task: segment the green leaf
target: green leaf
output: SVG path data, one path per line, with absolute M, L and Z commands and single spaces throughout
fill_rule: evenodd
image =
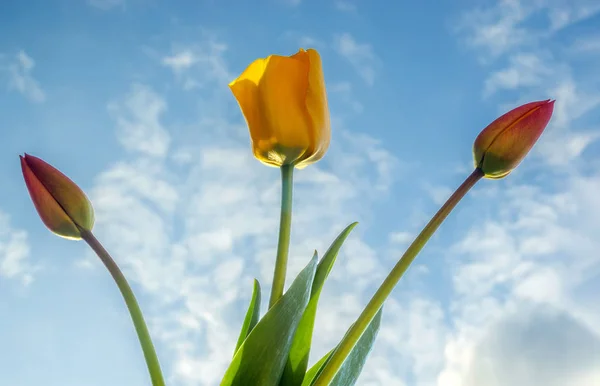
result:
M 310 386 L 313 382 L 318 374 L 320 374 L 321 370 L 335 350 L 335 348 L 331 350 L 316 363 L 307 371 L 302 382 L 302 386 Z
M 334 241 L 321 260 L 318 265 L 313 284 L 311 296 L 322 287 L 332 268 L 341 247 L 350 233 L 359 222 L 354 222 L 346 227 Z
M 311 298 L 299 324 L 291 347 L 289 356 L 280 384 L 282 386 L 300 386 L 305 375 L 308 363 L 314 326 L 318 303 L 321 291 L 326 279 L 332 268 L 341 247 L 344 242 L 357 223 L 355 222 L 346 227 L 334 241 L 321 260 L 318 265 L 312 287 L 311 294 Z
M 249 306 L 245 317 L 242 326 L 238 340 L 235 348 L 234 357 L 238 350 L 246 338 L 250 333 L 257 323 L 260 317 L 261 291 L 260 284 L 257 279 L 254 279 L 253 291 Z
M 380 327 L 382 312 L 381 308 L 369 324 L 355 346 L 346 359 L 338 372 L 332 381 L 328 386 L 351 386 L 355 384 L 361 372 L 365 362 L 370 352 Z M 302 386 L 309 386 L 313 385 L 316 378 L 321 372 L 323 368 L 327 363 L 335 349 L 329 352 L 314 365 L 306 374 Z
M 317 265 L 317 256 L 315 255 L 307 266 L 301 271 L 285 294 L 271 308 L 252 330 L 235 355 L 221 382 L 221 386 L 273 386 L 278 385 L 288 356 L 294 334 L 310 298 L 310 293 Z

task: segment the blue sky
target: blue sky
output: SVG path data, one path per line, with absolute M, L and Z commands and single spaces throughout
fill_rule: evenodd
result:
M 148 385 L 145 365 L 122 299 L 109 276 L 84 243 L 58 239 L 44 228 L 30 201 L 21 176 L 17 154 L 27 152 L 45 159 L 75 180 L 91 197 L 97 214 L 96 235 L 113 254 L 131 282 L 144 310 L 170 386 L 217 385 L 229 361 L 255 276 L 261 281 L 267 299 L 276 246 L 280 174 L 252 158 L 244 120 L 227 86 L 252 60 L 274 53 L 292 55 L 301 47 L 318 49 L 322 56 L 332 117 L 332 146 L 322 161 L 296 173 L 290 275 L 295 275 L 317 249 L 322 253 L 343 227 L 356 219 L 361 222 L 343 248 L 322 296 L 312 363 L 339 340 L 416 233 L 472 169 L 471 146 L 478 132 L 504 111 L 528 101 L 556 98 L 554 118 L 532 153 L 514 173 L 502 181 L 481 181 L 440 229 L 386 303 L 379 339 L 360 379 L 359 385 L 516 386 L 600 385 L 600 303 L 596 300 L 600 289 L 600 144 L 600 5 L 594 0 L 540 0 L 395 2 L 348 0 L 293 0 L 168 2 L 161 0 L 34 0 L 0 2 L 0 180 L 4 181 L 0 193 L 0 384 L 21 386 Z

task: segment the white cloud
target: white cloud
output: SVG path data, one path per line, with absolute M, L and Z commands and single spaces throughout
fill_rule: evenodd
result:
M 45 102 L 46 96 L 39 83 L 32 75 L 33 70 L 35 66 L 35 62 L 25 51 L 21 50 L 14 56 L 13 60 L 8 63 L 4 69 L 8 77 L 8 85 L 9 89 L 15 90 L 31 101 L 37 103 Z
M 481 6 L 464 14 L 458 24 L 458 31 L 466 31 L 466 41 L 469 45 L 484 50 L 484 56 L 494 58 L 517 48 L 531 47 L 541 40 L 548 39 L 564 28 L 591 17 L 600 11 L 600 5 L 594 0 L 550 0 L 546 1 L 524 0 L 502 0 L 489 7 Z M 527 26 L 528 22 L 541 15 L 547 17 L 549 21 L 547 25 L 535 23 L 536 27 Z
M 0 277 L 19 280 L 25 285 L 29 285 L 33 281 L 35 271 L 38 269 L 29 262 L 30 250 L 27 232 L 20 230 L 16 230 L 11 227 L 9 216 L 0 211 Z
M 466 40 L 478 49 L 477 53 L 485 56 L 488 67 L 506 59 L 508 63 L 501 68 L 492 70 L 484 83 L 483 94 L 486 98 L 494 96 L 501 90 L 512 93 L 514 100 L 502 107 L 501 112 L 526 102 L 548 98 L 556 99 L 554 114 L 547 130 L 532 154 L 532 159 L 536 154 L 542 156 L 543 161 L 554 167 L 568 168 L 570 163 L 579 159 L 586 149 L 600 137 L 600 127 L 588 117 L 600 103 L 600 94 L 594 84 L 589 81 L 590 74 L 577 65 L 576 60 L 584 48 L 577 48 L 577 38 L 572 48 L 564 50 L 564 44 L 557 44 L 557 37 L 565 28 L 597 13 L 600 9 L 597 3 L 581 0 L 567 2 L 555 0 L 545 2 L 510 0 L 504 0 L 491 7 L 485 7 L 466 13 L 461 27 L 466 33 Z M 544 25 L 532 20 L 541 15 L 549 17 L 549 23 Z M 579 43 L 579 47 L 587 47 L 590 43 Z M 491 30 L 505 37 L 496 36 Z
M 574 133 L 565 136 L 561 135 L 552 135 L 547 138 L 540 144 L 539 149 L 540 153 L 544 156 L 548 163 L 552 165 L 569 165 L 572 161 L 580 159 L 583 153 L 592 143 L 597 142 L 600 138 L 600 131 L 596 130 L 596 131 Z
M 352 112 L 357 114 L 363 112 L 364 107 L 360 101 L 356 97 L 353 92 L 353 87 L 351 82 L 345 81 L 341 81 L 343 82 L 331 83 L 327 86 L 327 91 L 330 96 L 329 99 L 338 98 L 345 104 L 349 106 Z
M 578 0 L 574 1 L 552 1 L 548 7 L 548 14 L 550 21 L 550 29 L 556 31 L 592 17 L 600 11 L 600 4 L 594 0 Z
M 562 179 L 560 190 L 550 193 L 537 186 L 513 186 L 504 191 L 493 191 L 489 204 L 502 209 L 496 219 L 480 219 L 465 238 L 453 248 L 455 298 L 452 307 L 455 329 L 446 344 L 446 365 L 438 380 L 439 386 L 468 385 L 481 384 L 483 378 L 490 385 L 508 384 L 532 386 L 537 384 L 591 386 L 591 379 L 597 376 L 596 359 L 586 362 L 592 352 L 597 354 L 600 343 L 600 331 L 597 327 L 600 316 L 600 308 L 592 306 L 586 294 L 598 291 L 597 279 L 600 274 L 600 260 L 596 252 L 600 246 L 596 235 L 600 228 L 595 218 L 600 212 L 600 201 L 588 192 L 600 184 L 600 177 L 596 175 L 587 176 L 573 175 L 566 184 Z
M 299 31 L 293 30 L 288 30 L 281 35 L 281 39 L 286 41 L 286 44 L 292 43 L 302 48 L 306 49 L 308 48 L 325 49 L 327 45 L 326 43 L 312 35 L 304 33 Z
M 523 87 L 539 86 L 545 80 L 547 80 L 550 76 L 556 73 L 548 67 L 545 60 L 539 56 L 533 53 L 513 54 L 509 59 L 509 67 L 496 72 L 489 76 L 485 81 L 484 96 L 489 97 L 500 89 L 505 89 L 512 90 Z
M 389 234 L 389 239 L 390 243 L 394 244 L 398 244 L 407 245 L 414 239 L 415 235 L 409 232 L 399 231 L 401 232 L 393 232 Z
M 371 45 L 366 43 L 358 43 L 351 34 L 347 33 L 335 35 L 333 43 L 335 50 L 349 62 L 368 86 L 373 86 L 377 72 L 381 64 L 379 59 L 375 54 Z
M 304 35 L 299 37 L 299 43 L 301 47 L 311 48 L 315 48 L 321 46 L 322 42 L 310 36 Z
M 486 8 L 479 8 L 464 14 L 462 19 L 459 23 L 458 30 L 467 30 L 467 43 L 475 47 L 485 49 L 491 56 L 497 56 L 513 48 L 530 43 L 533 38 L 532 33 L 523 29 L 520 24 L 529 16 L 531 11 L 530 7 L 524 6 L 519 0 L 504 0 L 496 3 L 494 7 Z
M 537 148 L 539 152 L 551 166 L 564 166 L 580 158 L 586 148 L 600 138 L 600 127 L 597 123 L 588 128 L 579 123 L 598 106 L 600 106 L 600 94 L 591 88 L 587 91 L 582 89 L 582 83 L 575 82 L 570 76 L 547 92 L 556 99 L 553 117 L 549 128 Z
M 119 128 L 118 134 L 118 138 L 121 143 L 126 149 L 144 154 L 149 156 L 160 157 L 165 156 L 169 147 L 170 137 L 168 133 L 164 128 L 160 120 L 161 116 L 167 109 L 167 105 L 163 98 L 157 94 L 149 87 L 140 84 L 136 84 L 131 87 L 130 91 L 122 100 L 110 102 L 107 109 L 116 121 Z
M 227 83 L 233 79 L 232 75 L 229 71 L 223 56 L 227 49 L 226 45 L 217 41 L 213 37 L 208 37 L 199 43 L 178 45 L 174 48 L 172 54 L 162 57 L 161 63 L 173 71 L 178 81 L 184 89 L 188 90 L 205 87 L 208 82 L 213 81 L 221 81 Z
M 570 50 L 575 53 L 596 54 L 600 54 L 600 34 L 594 34 L 586 36 L 582 36 L 575 39 L 572 46 L 571 46 Z
M 425 192 L 429 195 L 433 202 L 438 205 L 442 205 L 450 196 L 454 191 L 450 188 L 446 186 L 436 185 L 425 183 L 424 188 Z
M 474 386 L 484 384 L 492 386 L 501 385 L 536 385 L 540 384 L 552 386 L 572 385 L 577 386 L 594 386 L 600 378 L 600 370 L 596 367 L 600 357 L 600 338 L 574 318 L 560 311 L 545 307 L 522 310 L 505 318 L 492 326 L 475 349 L 474 355 L 465 379 L 464 386 Z
M 555 111 L 553 115 L 553 124 L 563 129 L 568 129 L 572 123 L 597 107 L 600 103 L 600 93 L 593 89 L 589 91 L 582 90 L 582 86 L 585 87 L 585 83 L 576 81 L 570 78 L 564 80 L 548 90 L 555 96 L 558 103 L 555 106 Z
M 173 71 L 178 72 L 189 68 L 198 61 L 192 51 L 188 49 L 179 52 L 171 56 L 167 56 L 163 58 L 162 63 L 166 66 L 170 67 Z
M 335 0 L 334 3 L 335 8 L 340 11 L 345 12 L 356 12 L 357 8 L 356 4 L 350 1 L 344 0 Z

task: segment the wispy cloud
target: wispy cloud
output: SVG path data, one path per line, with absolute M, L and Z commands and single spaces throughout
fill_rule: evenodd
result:
M 208 79 L 215 78 L 221 80 L 228 81 L 232 80 L 232 76 L 225 63 L 223 56 L 227 49 L 226 45 L 216 41 L 211 36 L 199 44 L 178 44 L 173 50 L 173 54 L 162 57 L 161 62 L 163 65 L 171 69 L 184 89 L 189 90 L 203 87 Z
M 9 216 L 0 211 L 0 277 L 19 280 L 25 285 L 29 285 L 34 280 L 34 274 L 37 269 L 29 260 L 30 250 L 27 232 L 12 228 L 10 222 Z
M 600 127 L 597 123 L 587 127 L 582 127 L 581 121 L 586 122 L 585 117 L 593 112 L 600 104 L 600 93 L 584 83 L 576 82 L 569 77 L 550 90 L 557 100 L 551 128 L 539 146 L 539 151 L 551 165 L 557 166 L 566 165 L 580 157 L 588 146 L 600 138 Z
M 479 8 L 464 15 L 463 33 L 466 40 L 484 60 L 485 66 L 490 68 L 490 73 L 483 86 L 483 97 L 489 98 L 503 91 L 517 99 L 502 106 L 501 111 L 532 99 L 556 98 L 555 111 L 550 126 L 534 154 L 541 154 L 547 162 L 555 166 L 565 166 L 579 157 L 588 146 L 599 138 L 600 128 L 596 125 L 589 127 L 585 118 L 600 102 L 600 94 L 592 84 L 587 81 L 589 74 L 573 70 L 573 63 L 582 52 L 574 42 L 573 48 L 566 50 L 554 40 L 565 28 L 597 13 L 600 7 L 586 0 L 580 0 L 568 3 L 556 1 L 544 2 L 531 2 L 507 0 L 490 7 Z M 530 22 L 539 13 L 548 16 L 550 21 L 547 25 Z M 498 69 L 498 63 L 504 63 Z
M 574 53 L 587 54 L 600 54 L 600 34 L 592 34 L 587 36 L 583 36 L 576 38 L 571 47 L 570 51 Z
M 561 1 L 556 0 L 545 4 L 540 2 L 541 6 L 546 5 L 549 19 L 550 21 L 550 29 L 553 31 L 557 31 L 592 17 L 600 12 L 600 5 L 597 1 L 591 0 Z
M 35 66 L 35 62 L 25 51 L 21 50 L 11 60 L 10 58 L 5 68 L 5 72 L 8 78 L 8 85 L 9 89 L 15 90 L 31 101 L 37 103 L 45 102 L 46 96 L 39 83 L 33 76 L 32 73 Z
M 367 43 L 358 43 L 351 34 L 347 33 L 335 35 L 333 43 L 335 50 L 349 62 L 367 85 L 371 86 L 374 84 L 377 72 L 381 64 L 379 59 L 375 54 L 371 45 Z
M 529 7 L 525 7 L 519 0 L 513 1 L 507 0 L 498 2 L 493 7 L 485 8 L 478 8 L 468 12 L 463 15 L 462 19 L 458 24 L 458 29 L 462 31 L 466 31 L 468 44 L 480 48 L 487 50 L 487 53 L 493 56 L 497 56 L 511 49 L 529 43 L 534 37 L 533 32 L 524 30 L 521 24 L 529 15 L 531 11 Z
M 339 11 L 344 12 L 356 12 L 357 10 L 357 5 L 353 2 L 346 0 L 335 0 L 334 3 L 335 8 Z
M 361 113 L 364 108 L 362 103 L 358 100 L 354 94 L 353 89 L 352 83 L 347 81 L 340 81 L 342 82 L 332 83 L 327 86 L 327 91 L 334 97 L 340 98 L 344 103 L 350 107 L 350 111 L 354 113 Z
M 289 43 L 292 43 L 299 48 L 313 48 L 321 50 L 327 48 L 327 43 L 315 36 L 309 34 L 294 30 L 288 30 L 281 35 L 281 39 Z
M 464 13 L 458 24 L 457 30 L 465 32 L 467 44 L 484 50 L 482 57 L 491 56 L 492 59 L 513 49 L 530 47 L 536 44 L 541 40 L 549 39 L 556 33 L 569 26 L 591 17 L 600 11 L 600 5 L 593 0 L 584 0 L 564 1 L 560 0 L 540 1 L 502 0 L 491 6 L 481 6 L 471 11 Z M 528 22 L 541 14 L 548 18 L 549 23 L 540 25 Z
M 508 67 L 493 73 L 486 79 L 484 89 L 484 96 L 489 97 L 497 91 L 503 89 L 513 90 L 522 87 L 538 86 L 551 75 L 555 74 L 554 70 L 548 67 L 547 62 L 540 55 L 532 53 L 521 53 L 510 56 Z
M 111 102 L 108 106 L 108 112 L 116 119 L 117 124 L 120 128 L 118 138 L 121 143 L 126 149 L 136 151 L 147 155 L 160 157 L 166 155 L 169 145 L 170 139 L 160 120 L 162 115 L 166 110 L 167 106 L 165 101 L 149 87 L 140 84 L 136 84 L 131 87 L 131 92 L 121 100 Z
M 171 56 L 167 56 L 163 58 L 162 63 L 166 66 L 171 68 L 174 72 L 178 73 L 188 69 L 198 61 L 194 54 L 191 50 L 187 49 L 188 50 L 183 50 Z

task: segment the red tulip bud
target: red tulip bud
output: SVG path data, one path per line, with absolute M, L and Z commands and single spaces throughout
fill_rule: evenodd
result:
M 25 156 L 20 156 L 22 170 L 26 185 L 32 200 L 40 217 L 46 226 L 54 233 L 62 237 L 70 239 L 81 239 L 80 229 L 91 231 L 94 223 L 94 214 L 93 207 L 83 191 L 71 180 L 57 169 L 37 157 L 25 154 Z
M 553 112 L 554 100 L 544 100 L 525 104 L 510 111 L 495 120 L 482 131 L 475 140 L 473 149 L 475 166 L 481 169 L 484 173 L 486 178 L 497 179 L 504 177 L 517 167 L 534 145 L 548 124 Z

